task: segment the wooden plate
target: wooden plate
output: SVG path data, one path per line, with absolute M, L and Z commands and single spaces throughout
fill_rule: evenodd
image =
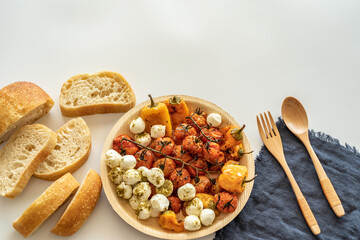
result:
M 243 208 L 249 197 L 253 187 L 253 182 L 247 183 L 244 192 L 237 197 L 239 197 L 238 206 L 235 212 L 231 213 L 222 213 L 217 217 L 212 225 L 208 227 L 203 226 L 200 230 L 192 232 L 188 231 L 177 233 L 162 228 L 158 222 L 158 218 L 152 218 L 145 220 L 138 220 L 134 210 L 131 207 L 128 200 L 121 199 L 116 195 L 115 186 L 111 181 L 107 175 L 110 170 L 105 163 L 105 152 L 110 149 L 112 149 L 112 142 L 114 138 L 120 134 L 128 134 L 129 136 L 133 136 L 129 129 L 130 122 L 137 117 L 140 116 L 140 111 L 145 105 L 149 105 L 151 101 L 146 101 L 136 106 L 121 117 L 108 135 L 104 145 L 101 157 L 101 175 L 104 191 L 111 205 L 117 214 L 125 221 L 133 227 L 144 233 L 155 237 L 167 239 L 190 239 L 202 237 L 212 233 L 222 228 L 235 218 Z M 223 122 L 221 126 L 232 125 L 240 126 L 230 115 L 215 104 L 199 98 L 189 96 L 177 95 L 183 98 L 186 102 L 190 111 L 196 110 L 194 108 L 200 107 L 207 113 L 212 113 L 212 112 L 221 114 Z M 248 177 L 249 179 L 253 177 L 255 172 L 255 167 L 253 154 L 245 154 L 240 162 L 248 168 Z M 245 152 L 250 152 L 251 150 L 247 137 L 243 133 L 243 143 Z M 172 96 L 164 96 L 153 99 L 157 102 L 165 100 Z

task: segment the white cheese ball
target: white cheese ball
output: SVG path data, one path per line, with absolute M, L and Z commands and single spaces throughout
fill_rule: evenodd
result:
M 200 216 L 200 214 L 203 209 L 203 205 L 202 201 L 198 198 L 193 198 L 186 206 L 185 210 L 187 215 L 193 215 Z
M 108 174 L 108 175 L 110 179 L 114 184 L 118 185 L 123 181 L 123 177 L 122 177 L 124 173 L 124 171 L 119 167 L 115 167 L 113 168 L 112 168 Z
M 207 123 L 214 127 L 217 127 L 221 124 L 222 120 L 221 115 L 216 113 L 212 113 L 207 116 Z
M 133 134 L 137 134 L 142 133 L 145 129 L 145 123 L 141 117 L 139 117 L 135 119 L 130 123 L 130 130 Z
M 120 167 L 124 170 L 133 169 L 136 165 L 137 162 L 135 157 L 132 155 L 125 155 L 125 157 L 124 155 L 120 164 Z
M 166 126 L 162 125 L 153 125 L 151 128 L 150 133 L 152 138 L 160 138 L 165 136 L 165 132 Z
M 156 194 L 150 199 L 150 203 L 153 210 L 162 212 L 168 209 L 170 203 L 169 201 L 164 195 L 160 194 Z
M 157 209 L 153 209 L 155 208 L 151 207 L 151 211 L 150 216 L 153 217 L 159 217 L 159 216 L 161 213 L 162 212 Z
M 147 167 L 143 166 L 139 167 L 137 170 L 140 172 L 143 177 L 147 177 L 147 175 L 149 171 L 149 169 Z
M 141 201 L 137 198 L 138 197 L 133 196 L 129 199 L 129 202 L 131 206 L 134 210 L 137 210 L 138 207 Z
M 200 218 L 201 222 L 204 226 L 208 226 L 212 225 L 213 221 L 214 221 L 215 217 L 216 216 L 214 211 L 211 209 L 203 209 L 200 214 Z
M 140 201 L 144 201 L 148 199 L 151 194 L 151 188 L 149 183 L 147 182 L 139 182 L 133 189 L 133 196 L 136 196 Z
M 121 164 L 122 160 L 122 156 L 116 151 L 112 149 L 109 149 L 105 154 L 105 162 L 111 169 L 115 167 L 119 167 Z
M 189 231 L 195 231 L 200 229 L 201 227 L 201 222 L 198 216 L 194 215 L 188 215 L 190 216 L 186 216 L 184 220 L 184 228 Z
M 148 200 L 147 200 L 139 203 L 137 208 L 135 212 L 137 216 L 138 219 L 145 220 L 149 218 L 150 218 L 151 214 L 151 208 L 150 204 Z
M 123 175 L 123 181 L 128 185 L 133 185 L 141 181 L 141 175 L 139 171 L 134 169 L 128 169 Z
M 144 145 L 144 146 L 148 146 L 151 142 L 151 137 L 149 133 L 143 132 L 139 134 L 137 134 L 134 136 L 134 140 L 138 143 Z
M 125 184 L 125 182 L 122 182 L 121 184 L 117 186 L 116 191 L 118 196 L 125 199 L 128 199 L 132 197 L 132 187 L 129 185 Z
M 165 180 L 163 171 L 159 168 L 151 168 L 147 174 L 148 181 L 154 185 L 154 186 L 158 188 L 162 186 L 164 184 Z
M 193 199 L 195 197 L 196 191 L 195 187 L 190 183 L 186 183 L 186 184 L 180 187 L 177 192 L 179 199 L 183 201 L 189 201 Z

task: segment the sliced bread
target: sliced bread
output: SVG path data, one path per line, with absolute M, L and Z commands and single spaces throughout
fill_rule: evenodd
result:
M 27 237 L 31 234 L 50 216 L 63 204 L 67 201 L 67 200 L 78 188 L 80 184 L 77 181 L 70 173 L 67 173 L 49 186 L 23 213 L 18 219 L 13 222 L 13 227 L 21 234 L 25 237 Z
M 100 196 L 102 185 L 101 179 L 98 173 L 91 169 L 88 172 L 79 189 L 70 203 L 62 216 L 51 232 L 61 236 L 69 236 L 77 232 L 87 219 L 90 215 L 94 209 Z
M 44 125 L 38 124 L 24 126 L 17 131 L 0 151 L 0 195 L 6 197 L 13 198 L 20 194 L 28 182 L 30 178 L 43 160 L 49 155 L 56 145 L 57 139 L 56 134 Z
M 134 106 L 136 101 L 134 92 L 128 82 L 120 74 L 115 72 L 104 71 L 92 75 L 86 74 L 80 74 L 73 77 L 66 81 L 61 88 L 60 99 L 60 107 L 63 115 L 70 117 L 103 113 L 126 112 Z
M 34 175 L 36 177 L 47 180 L 55 180 L 68 172 L 73 172 L 85 163 L 90 153 L 91 145 L 91 138 L 90 131 L 86 123 L 83 119 L 79 117 L 69 121 L 56 132 L 57 138 L 57 143 L 54 149 L 50 155 L 43 161 L 37 169 Z
M 55 103 L 45 91 L 35 84 L 30 82 L 15 82 L 1 89 L 0 90 L 0 143 L 9 139 L 12 134 L 18 129 L 23 126 L 34 122 L 49 112 Z

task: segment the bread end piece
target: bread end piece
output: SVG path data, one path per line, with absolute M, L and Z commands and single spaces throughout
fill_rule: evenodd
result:
M 67 173 L 49 186 L 23 213 L 18 219 L 13 222 L 13 226 L 15 230 L 16 230 L 25 237 L 29 236 L 50 216 L 62 205 L 66 202 L 69 197 L 79 188 L 79 184 L 75 178 L 69 173 Z
M 80 187 L 76 194 L 62 216 L 58 222 L 51 231 L 51 232 L 60 236 L 68 236 L 72 235 L 77 232 L 87 219 L 90 215 L 94 209 L 96 205 L 101 193 L 102 185 L 101 179 L 98 173 L 92 169 L 90 169 L 87 174 Z
M 45 91 L 35 84 L 30 82 L 15 82 L 0 89 L 0 143 L 9 139 L 13 133 L 24 125 L 31 124 L 48 113 L 54 104 L 53 100 Z
M 81 74 L 74 76 L 66 81 L 61 88 L 60 99 L 60 107 L 63 115 L 69 117 L 73 117 L 96 114 L 126 112 L 135 106 L 136 98 L 133 90 L 130 85 L 121 74 L 109 71 L 102 71 L 92 75 L 86 74 Z

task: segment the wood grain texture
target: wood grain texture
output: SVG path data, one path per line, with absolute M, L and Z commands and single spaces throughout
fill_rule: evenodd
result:
M 120 134 L 126 134 L 133 136 L 129 129 L 130 122 L 137 117 L 140 116 L 140 110 L 146 105 L 150 104 L 150 101 L 146 101 L 136 106 L 119 119 L 110 132 L 107 137 L 103 148 L 100 165 L 101 177 L 103 184 L 104 191 L 114 211 L 130 225 L 143 233 L 156 237 L 166 239 L 193 239 L 208 235 L 222 228 L 235 218 L 241 211 L 245 205 L 251 193 L 254 182 L 247 183 L 244 192 L 237 197 L 239 197 L 238 206 L 235 212 L 226 214 L 223 213 L 219 215 L 211 226 L 207 227 L 202 226 L 200 230 L 194 232 L 184 231 L 186 232 L 177 233 L 164 229 L 158 224 L 158 218 L 152 218 L 145 220 L 138 220 L 134 210 L 131 207 L 127 200 L 121 199 L 116 195 L 115 186 L 111 181 L 108 176 L 109 169 L 105 163 L 105 153 L 107 150 L 112 148 L 112 142 L 115 137 Z M 229 114 L 216 105 L 205 100 L 191 96 L 177 95 L 183 98 L 186 102 L 191 112 L 197 107 L 201 107 L 208 114 L 213 112 L 221 114 L 222 118 L 222 126 L 231 125 L 241 126 Z M 245 154 L 240 162 L 248 168 L 248 178 L 251 179 L 255 173 L 255 167 L 253 154 Z M 251 148 L 248 140 L 245 134 L 243 134 L 243 138 L 244 152 L 250 152 Z M 153 99 L 156 101 L 163 101 L 172 96 L 164 96 Z

